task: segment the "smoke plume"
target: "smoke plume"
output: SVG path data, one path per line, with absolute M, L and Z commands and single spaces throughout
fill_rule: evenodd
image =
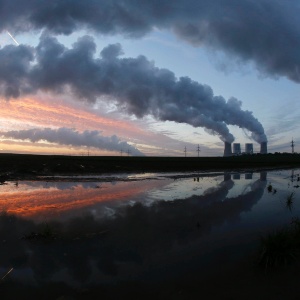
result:
M 248 130 L 252 133 L 252 137 L 258 142 L 266 141 L 263 127 L 250 111 L 243 111 L 241 108 L 242 102 L 232 97 L 226 101 L 223 97 L 214 95 L 211 87 L 201 84 L 186 77 L 176 78 L 172 71 L 158 68 L 143 55 L 136 58 L 121 58 L 122 49 L 120 44 L 110 45 L 103 49 L 99 58 L 94 57 L 96 46 L 92 38 L 88 36 L 79 39 L 71 48 L 67 48 L 52 37 L 43 36 L 38 46 L 34 48 L 26 46 L 7 46 L 0 50 L 0 92 L 8 98 L 39 91 L 49 91 L 59 93 L 70 92 L 77 98 L 93 102 L 102 96 L 106 96 L 107 100 L 112 102 L 129 115 L 134 115 L 139 118 L 149 115 L 161 121 L 171 121 L 190 124 L 195 127 L 203 127 L 220 136 L 223 141 L 232 142 L 234 138 L 228 129 L 227 125 L 235 125 Z
M 45 141 L 52 143 L 56 143 L 60 145 L 63 145 L 79 147 L 82 146 L 91 147 L 104 150 L 115 151 L 120 152 L 121 150 L 125 151 L 129 151 L 130 155 L 141 156 L 145 155 L 136 148 L 124 141 L 122 141 L 115 135 L 108 137 L 101 135 L 101 132 L 96 130 L 92 131 L 87 130 L 81 133 L 73 129 L 62 127 L 64 128 L 52 129 L 48 128 L 40 129 L 34 129 L 4 132 L 0 132 L 0 136 L 6 138 L 11 138 L 21 140 L 29 140 L 34 143 L 34 142 Z
M 300 55 L 295 49 L 300 49 L 300 4 L 294 0 L 191 0 L 178 0 L 174 1 L 166 0 L 96 0 L 50 0 L 0 0 L 0 30 L 10 30 L 15 33 L 33 30 L 44 30 L 57 34 L 69 34 L 80 29 L 92 30 L 102 34 L 121 34 L 127 37 L 136 38 L 142 36 L 156 28 L 169 30 L 175 33 L 180 38 L 196 46 L 206 46 L 221 50 L 238 57 L 244 61 L 253 61 L 262 72 L 274 75 L 284 76 L 296 82 L 300 82 Z

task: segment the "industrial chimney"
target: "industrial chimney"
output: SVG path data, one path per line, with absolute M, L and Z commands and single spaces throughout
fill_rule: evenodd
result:
M 231 173 L 228 172 L 224 172 L 224 181 L 228 181 L 231 180 Z
M 260 180 L 263 181 L 267 181 L 267 172 L 263 171 L 265 172 L 260 172 Z
M 234 143 L 233 146 L 233 151 L 234 155 L 240 155 L 241 153 L 241 147 L 240 143 Z
M 231 156 L 232 156 L 232 152 L 231 143 L 227 142 L 225 142 L 224 145 L 224 157 Z
M 253 144 L 251 143 L 246 143 L 245 146 L 245 152 L 248 154 L 253 154 Z
M 267 142 L 262 142 L 261 145 L 260 154 L 267 154 L 268 153 L 267 150 Z

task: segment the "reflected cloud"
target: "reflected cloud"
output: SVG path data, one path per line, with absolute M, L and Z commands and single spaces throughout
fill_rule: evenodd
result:
M 22 218 L 26 213 L 26 201 L 30 200 L 31 195 L 26 199 L 19 199 L 19 209 L 11 209 L 10 214 L 2 214 L 0 218 L 0 233 L 2 244 L 0 248 L 0 266 L 4 269 L 13 267 L 17 271 L 10 275 L 11 283 L 23 282 L 21 269 L 32 275 L 30 283 L 38 288 L 50 288 L 58 282 L 67 290 L 72 287 L 96 285 L 117 282 L 128 279 L 139 280 L 166 278 L 172 277 L 175 267 L 180 274 L 189 264 L 196 265 L 201 261 L 206 261 L 206 254 L 222 244 L 227 245 L 226 235 L 221 237 L 212 233 L 217 228 L 222 228 L 228 222 L 232 220 L 238 220 L 241 213 L 249 211 L 263 196 L 267 181 L 258 179 L 251 184 L 251 190 L 237 197 L 228 197 L 229 192 L 236 183 L 230 179 L 221 182 L 215 187 L 206 189 L 202 195 L 194 195 L 186 198 L 169 201 L 155 201 L 151 205 L 140 202 L 128 203 L 114 207 L 114 218 L 99 218 L 91 213 L 84 213 L 79 217 L 75 217 L 58 221 L 50 221 L 46 224 L 36 222 Z M 63 196 L 65 191 L 52 189 L 48 195 L 52 204 L 59 205 L 58 196 L 54 193 L 59 192 L 60 204 L 64 207 L 57 210 L 80 207 L 82 201 L 85 205 L 97 201 L 93 193 L 78 186 L 74 186 L 76 199 L 68 200 Z M 125 183 L 117 183 L 114 187 L 115 193 L 111 195 L 111 189 L 107 195 L 103 189 L 103 202 L 115 198 L 122 199 L 140 192 L 152 183 L 154 188 L 158 181 L 150 182 L 140 181 L 136 187 L 132 186 L 126 193 L 124 189 Z M 29 213 L 39 215 L 49 211 L 45 206 L 50 205 L 48 201 L 41 199 L 39 204 L 28 206 Z M 52 232 L 49 239 L 43 237 L 46 228 Z M 181 254 L 186 251 L 194 254 L 187 256 Z M 9 279 L 6 287 L 9 289 Z
M 6 211 L 9 213 L 39 221 L 48 220 L 54 218 L 58 218 L 62 219 L 68 217 L 72 217 L 76 215 L 80 215 L 85 212 L 100 210 L 99 214 L 101 215 L 101 205 L 108 203 L 120 205 L 124 201 L 131 201 L 142 194 L 147 190 L 158 188 L 163 184 L 162 181 L 151 181 L 130 182 L 104 183 L 100 184 L 96 182 L 68 183 L 70 182 L 43 183 L 39 182 L 23 185 L 19 183 L 18 188 L 12 185 L 5 191 L 1 192 L 0 205 L 0 211 Z

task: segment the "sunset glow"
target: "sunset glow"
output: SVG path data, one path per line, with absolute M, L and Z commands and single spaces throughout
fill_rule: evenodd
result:
M 202 7 L 192 1 L 190 8 L 181 9 L 181 4 L 166 3 L 166 15 L 155 15 L 156 8 L 154 3 L 149 2 L 148 18 L 137 21 L 137 15 L 143 16 L 145 12 L 143 5 L 133 8 L 134 4 L 122 3 L 123 10 L 128 12 L 128 23 L 123 20 L 114 6 L 106 7 L 108 15 L 116 16 L 115 24 L 108 20 L 98 23 L 103 16 L 97 14 L 101 1 L 90 4 L 77 4 L 72 7 L 58 3 L 56 8 L 62 12 L 55 15 L 49 6 L 39 12 L 49 11 L 52 17 L 36 20 L 30 9 L 23 15 L 21 11 L 12 16 L 13 24 L 5 24 L 0 35 L 0 60 L 2 68 L 0 72 L 0 131 L 5 131 L 50 128 L 70 128 L 78 131 L 97 130 L 105 137 L 115 136 L 121 141 L 127 142 L 145 155 L 182 156 L 186 146 L 188 156 L 196 156 L 196 147 L 201 146 L 201 156 L 223 155 L 223 142 L 254 143 L 254 152 L 259 152 L 259 143 L 268 141 L 269 152 L 290 150 L 291 137 L 297 143 L 299 133 L 298 122 L 299 109 L 297 102 L 299 91 L 299 69 L 297 55 L 292 49 L 297 48 L 297 25 L 293 26 L 297 19 L 289 16 L 296 14 L 297 8 L 293 10 L 286 4 L 276 11 L 283 13 L 272 17 L 261 13 L 269 10 L 269 1 L 262 3 L 264 9 L 258 10 L 257 6 L 240 4 L 239 11 L 223 2 L 225 15 L 220 18 L 219 11 L 209 4 Z M 1 138 L 0 151 L 35 153 L 72 153 L 86 150 L 87 145 L 74 150 L 56 143 L 57 149 L 46 150 L 45 143 L 29 143 L 24 139 L 14 140 Z M 93 150 L 96 155 L 117 155 L 118 147 L 109 150 L 99 147 Z M 253 16 L 246 25 L 238 16 L 244 11 Z M 97 7 L 90 12 L 91 18 L 78 12 L 88 12 L 91 7 Z M 275 37 L 278 33 L 285 38 L 285 44 Z M 66 19 L 67 15 L 73 20 L 71 25 Z M 261 35 L 256 34 L 257 25 Z M 45 21 L 52 19 L 51 25 Z M 255 18 L 257 23 L 251 24 Z
M 78 183 L 71 188 L 61 189 L 51 185 L 47 188 L 44 181 L 40 186 L 38 181 L 33 185 L 28 185 L 26 183 L 20 183 L 17 187 L 12 183 L 1 189 L 0 211 L 4 211 L 11 214 L 15 214 L 21 217 L 42 221 L 47 219 L 58 218 L 69 215 L 72 216 L 77 214 L 81 214 L 85 211 L 97 210 L 97 205 L 105 203 L 109 206 L 113 206 L 115 201 L 117 206 L 124 202 L 132 201 L 145 192 L 158 187 L 164 183 L 154 180 L 150 181 L 128 182 L 119 182 L 115 184 L 107 183 L 91 183 L 89 188 L 85 188 L 82 184 Z

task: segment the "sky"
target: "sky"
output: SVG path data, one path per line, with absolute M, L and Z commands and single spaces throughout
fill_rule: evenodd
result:
M 261 142 L 268 142 L 268 152 L 291 152 L 291 139 L 295 141 L 295 151 L 300 153 L 300 134 L 298 122 L 300 111 L 298 102 L 300 75 L 300 22 L 299 18 L 300 4 L 290 0 L 176 0 L 172 1 L 140 0 L 54 0 L 50 1 L 42 0 L 0 0 L 0 152 L 78 155 L 111 155 L 184 156 L 185 147 L 187 156 L 197 156 L 198 144 L 201 150 L 200 156 L 223 156 L 224 141 L 240 143 L 243 151 L 245 143 L 254 143 L 254 152 L 259 152 Z

